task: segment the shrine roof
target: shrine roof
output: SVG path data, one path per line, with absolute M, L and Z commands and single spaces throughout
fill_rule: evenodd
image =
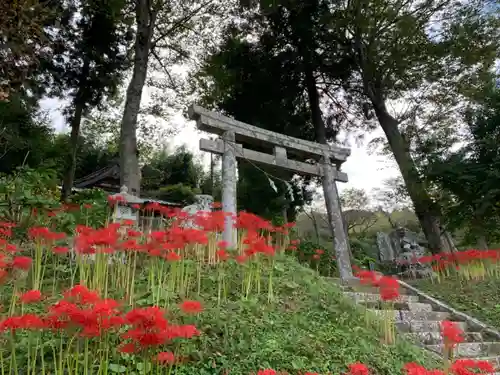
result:
M 111 164 L 79 179 L 75 180 L 72 191 L 78 191 L 95 187 L 100 188 L 110 194 L 116 195 L 120 193 L 121 190 L 120 185 L 120 179 L 119 175 L 120 171 L 118 161 Z M 177 202 L 170 202 L 148 197 L 136 197 L 126 193 L 129 199 L 127 201 L 131 204 L 137 204 L 158 203 L 167 206 L 175 206 L 180 207 L 184 205 Z M 112 183 L 108 183 L 111 179 Z

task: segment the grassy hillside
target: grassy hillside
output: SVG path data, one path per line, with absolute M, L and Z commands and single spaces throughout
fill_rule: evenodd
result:
M 492 278 L 483 280 L 466 280 L 455 277 L 450 277 L 438 283 L 433 283 L 429 280 L 421 280 L 414 282 L 415 286 L 428 294 L 444 301 L 456 309 L 472 316 L 499 329 L 500 329 L 500 280 Z
M 349 363 L 360 361 L 372 368 L 374 374 L 399 374 L 404 363 L 416 361 L 433 367 L 434 363 L 421 350 L 402 341 L 393 346 L 382 345 L 379 339 L 380 335 L 374 328 L 366 328 L 364 317 L 352 303 L 344 298 L 336 285 L 318 276 L 310 269 L 302 267 L 291 258 L 282 256 L 276 264 L 274 272 L 275 302 L 268 304 L 266 296 L 245 301 L 233 295 L 233 299 L 217 309 L 213 292 L 215 285 L 205 285 L 203 296 L 206 309 L 198 318 L 197 325 L 204 333 L 201 337 L 190 342 L 194 362 L 185 364 L 182 368 L 181 374 L 223 374 L 225 370 L 231 370 L 230 374 L 248 374 L 261 368 L 271 368 L 296 374 L 300 371 L 313 371 L 321 373 L 343 373 Z M 240 288 L 240 285 L 233 284 L 231 288 Z M 231 272 L 238 272 L 236 267 Z

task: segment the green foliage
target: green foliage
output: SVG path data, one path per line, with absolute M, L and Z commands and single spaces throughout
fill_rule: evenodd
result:
M 470 136 L 465 146 L 455 152 L 443 155 L 436 153 L 429 156 L 430 162 L 427 176 L 430 182 L 437 185 L 446 211 L 450 229 L 466 228 L 465 237 L 474 238 L 483 237 L 492 241 L 498 239 L 498 225 L 500 217 L 500 176 L 498 172 L 500 167 L 500 157 L 498 153 L 498 139 L 500 139 L 500 90 L 491 88 L 485 95 L 479 107 L 468 113 L 468 119 Z
M 317 271 L 323 276 L 332 276 L 336 274 L 336 263 L 329 255 L 330 253 L 327 248 L 311 241 L 306 240 L 302 240 L 298 245 L 296 250 L 293 251 L 300 263 L 304 264 Z
M 14 223 L 17 225 L 15 229 L 17 235 L 24 236 L 28 228 L 38 225 L 44 225 L 44 216 L 37 213 L 43 213 L 57 205 L 58 199 L 58 192 L 55 172 L 51 170 L 36 170 L 25 167 L 17 169 L 12 175 L 3 175 L 0 179 L 0 194 L 2 203 L 0 213 L 1 221 Z
M 128 43 L 130 39 L 129 23 L 131 19 L 123 18 L 126 4 L 125 0 L 112 0 L 104 2 L 91 0 L 79 5 L 73 2 L 66 3 L 63 11 L 66 16 L 66 22 L 61 24 L 57 34 L 55 56 L 49 70 L 54 81 L 52 93 L 67 96 L 68 92 L 72 100 L 69 114 L 78 106 L 82 105 L 85 113 L 88 108 L 100 105 L 104 97 L 115 95 L 117 88 L 128 65 Z
M 271 368 L 292 373 L 303 371 L 341 373 L 345 372 L 347 364 L 358 361 L 367 364 L 375 374 L 398 374 L 404 363 L 415 361 L 426 364 L 430 369 L 438 364 L 419 349 L 400 339 L 394 347 L 379 343 L 377 329 L 366 327 L 363 312 L 342 296 L 340 290 L 331 280 L 319 277 L 315 272 L 301 266 L 289 257 L 277 260 L 273 273 L 277 298 L 275 303 L 269 305 L 263 300 L 257 298 L 246 301 L 232 300 L 218 308 L 212 306 L 211 301 L 215 301 L 216 276 L 212 285 L 205 283 L 202 297 L 206 302 L 206 310 L 198 317 L 197 324 L 204 333 L 198 339 L 188 343 L 187 348 L 202 348 L 193 353 L 193 362 L 179 367 L 178 374 L 220 374 L 227 370 L 236 374 L 247 374 L 262 368 Z M 229 290 L 237 289 L 239 285 L 235 284 Z M 231 269 L 231 274 L 237 270 Z
M 370 239 L 366 238 L 361 239 L 350 237 L 349 240 L 350 240 L 351 252 L 353 256 L 355 262 L 358 266 L 362 266 L 367 267 L 369 262 L 376 263 L 378 258 L 378 250 L 374 236 Z
M 155 190 L 168 185 L 177 185 L 181 184 L 187 187 L 195 188 L 200 185 L 204 175 L 203 168 L 201 164 L 195 160 L 194 155 L 184 147 L 180 147 L 175 152 L 170 154 L 165 150 L 158 152 L 150 159 L 148 163 L 143 169 L 143 189 L 150 190 Z
M 297 181 L 290 180 L 289 184 L 292 190 L 291 194 L 288 187 L 282 180 L 274 179 L 264 172 L 269 169 L 262 167 L 256 168 L 254 164 L 240 160 L 238 167 L 239 176 L 237 190 L 237 196 L 238 210 L 242 210 L 253 213 L 267 219 L 271 220 L 282 216 L 286 209 L 288 222 L 295 221 L 297 208 L 311 201 L 312 197 L 310 192 L 305 189 L 300 187 Z M 272 183 L 276 187 L 277 191 L 274 190 Z
M 185 185 L 179 182 L 178 184 L 166 186 L 159 189 L 155 191 L 148 192 L 148 196 L 156 198 L 162 200 L 170 202 L 182 203 L 188 205 L 194 203 L 196 195 L 201 193 L 199 189 L 194 188 Z
M 17 169 L 13 174 L 0 176 L 0 199 L 3 203 L 0 207 L 0 221 L 16 223 L 14 230 L 16 238 L 21 239 L 25 238 L 28 229 L 35 226 L 49 226 L 55 230 L 69 233 L 73 232 L 77 224 L 83 224 L 95 227 L 103 226 L 109 213 L 107 196 L 103 191 L 96 189 L 79 192 L 73 196 L 73 207 L 68 207 L 64 210 L 59 201 L 60 194 L 56 171 L 49 169 L 33 169 L 26 167 Z M 57 212 L 57 215 L 49 215 L 50 212 Z
M 71 196 L 71 204 L 76 205 L 76 209 L 70 210 L 69 209 L 64 228 L 66 232 L 71 232 L 76 224 L 83 224 L 95 228 L 104 227 L 110 215 L 112 209 L 109 205 L 108 200 L 108 194 L 102 190 L 93 188 L 95 189 L 87 189 L 78 191 Z M 61 230 L 63 227 L 63 217 L 61 217 Z
M 36 109 L 27 98 L 18 93 L 10 96 L 8 101 L 0 101 L 0 173 L 9 173 L 15 171 L 16 167 L 23 165 L 29 166 L 35 168 L 46 162 L 50 152 L 53 134 L 51 129 L 44 123 L 36 118 Z

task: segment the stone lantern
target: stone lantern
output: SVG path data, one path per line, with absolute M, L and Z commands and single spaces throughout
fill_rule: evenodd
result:
M 142 205 L 144 202 L 144 200 L 140 198 L 128 193 L 128 189 L 125 185 L 120 188 L 120 193 L 112 195 L 116 202 L 113 215 L 113 221 L 116 222 L 124 220 L 132 220 L 136 224 L 139 218 L 139 209 L 136 207 L 132 207 L 135 205 Z

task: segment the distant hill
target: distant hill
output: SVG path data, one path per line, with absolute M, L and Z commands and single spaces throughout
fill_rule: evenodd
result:
M 349 228 L 349 233 L 353 235 L 375 236 L 377 232 L 389 232 L 393 230 L 395 226 L 401 225 L 415 232 L 420 232 L 418 220 L 414 212 L 405 208 L 404 210 L 396 210 L 388 214 L 380 211 L 360 210 L 347 210 L 343 213 Z M 303 212 L 298 215 L 297 220 L 297 229 L 301 237 L 315 239 L 318 234 L 320 240 L 326 240 L 331 239 L 331 233 L 325 213 L 317 211 L 311 212 Z

